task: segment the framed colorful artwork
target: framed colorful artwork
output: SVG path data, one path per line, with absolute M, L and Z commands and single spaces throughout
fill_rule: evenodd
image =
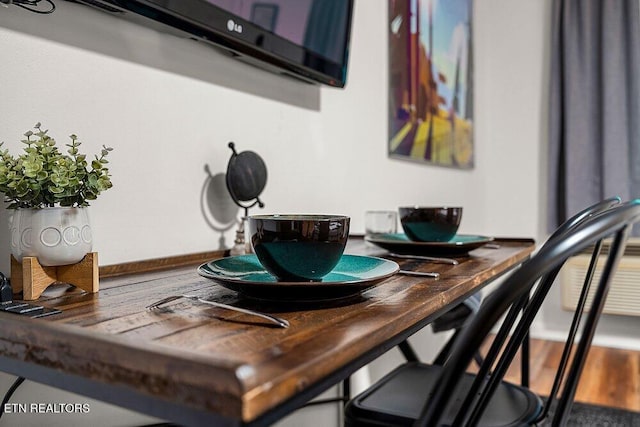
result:
M 472 0 L 389 0 L 389 132 L 388 151 L 390 157 L 423 162 L 436 165 L 468 169 L 474 167 L 473 111 Z

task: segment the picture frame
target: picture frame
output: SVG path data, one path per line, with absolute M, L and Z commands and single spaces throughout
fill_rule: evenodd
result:
M 389 0 L 389 126 L 388 157 L 468 170 L 474 167 L 473 100 L 472 0 L 449 0 L 445 1 L 427 0 Z

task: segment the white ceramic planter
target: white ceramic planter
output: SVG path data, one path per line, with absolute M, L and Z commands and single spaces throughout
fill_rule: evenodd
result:
M 20 209 L 10 212 L 9 225 L 10 230 L 12 255 L 21 263 L 23 256 L 30 256 L 37 257 L 40 264 L 46 266 L 57 266 L 78 263 L 92 248 L 92 237 L 87 208 L 56 207 L 39 209 Z
M 10 241 L 10 245 L 11 253 L 18 261 L 22 261 L 22 252 L 20 248 L 20 233 L 19 226 L 20 222 L 21 210 L 12 209 L 8 211 L 8 220 Z

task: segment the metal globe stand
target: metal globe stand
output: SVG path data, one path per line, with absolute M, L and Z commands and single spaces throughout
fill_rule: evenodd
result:
M 267 178 L 267 171 L 265 163 L 259 155 L 252 151 L 245 151 L 238 153 L 233 142 L 229 142 L 228 146 L 232 150 L 232 154 L 227 166 L 226 179 L 227 188 L 234 203 L 244 210 L 244 214 L 239 223 L 234 242 L 234 246 L 231 250 L 231 255 L 239 255 L 252 252 L 250 242 L 246 242 L 245 235 L 245 226 L 249 209 L 257 205 L 258 207 L 263 208 L 264 204 L 259 197 L 266 184 Z

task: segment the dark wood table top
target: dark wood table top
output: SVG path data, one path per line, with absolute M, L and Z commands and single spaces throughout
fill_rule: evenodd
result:
M 198 275 L 194 266 L 172 268 L 167 270 L 101 278 L 99 294 L 86 294 L 65 286 L 50 288 L 37 303 L 62 310 L 60 314 L 37 320 L 0 312 L 0 370 L 185 424 L 268 424 L 357 370 L 426 325 L 435 317 L 476 290 L 526 259 L 535 247 L 530 239 L 498 239 L 499 249 L 480 248 L 458 259 L 461 263 L 455 266 L 400 259 L 400 266 L 423 271 L 437 271 L 442 275 L 439 280 L 396 275 L 352 299 L 320 304 L 276 304 L 246 299 Z M 270 312 L 288 320 L 291 326 L 287 329 L 272 327 L 249 316 L 184 300 L 176 301 L 163 310 L 149 311 L 144 308 L 152 302 L 171 294 L 195 294 L 209 299 Z M 357 239 L 351 239 L 346 253 L 381 255 L 386 252 Z

